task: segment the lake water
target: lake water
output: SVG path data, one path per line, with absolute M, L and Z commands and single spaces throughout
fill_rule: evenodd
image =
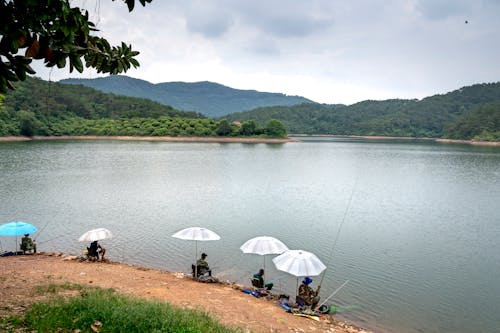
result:
M 188 272 L 195 256 L 195 242 L 171 238 L 172 233 L 189 226 L 204 226 L 218 233 L 223 239 L 210 242 L 198 242 L 198 251 L 208 252 L 208 259 L 217 277 L 248 284 L 250 275 L 265 264 L 267 279 L 275 279 L 275 287 L 293 296 L 296 278 L 275 269 L 270 258 L 241 253 L 239 247 L 249 238 L 265 235 L 277 237 L 291 248 L 312 251 L 328 266 L 323 279 L 321 296 L 323 300 L 348 279 L 348 284 L 331 299 L 332 303 L 348 308 L 339 317 L 376 331 L 408 333 L 423 332 L 499 332 L 500 274 L 500 148 L 494 148 L 406 141 L 375 141 L 307 138 L 303 142 L 280 144 L 238 144 L 95 141 L 22 142 L 0 143 L 0 223 L 16 220 L 25 221 L 37 225 L 40 231 L 34 235 L 41 251 L 61 251 L 78 254 L 88 245 L 77 242 L 79 235 L 92 228 L 105 227 L 113 231 L 115 238 L 100 242 L 107 248 L 110 259 L 164 270 Z M 13 250 L 15 241 L 12 237 L 0 237 L 2 250 Z M 313 287 L 322 277 L 314 277 Z

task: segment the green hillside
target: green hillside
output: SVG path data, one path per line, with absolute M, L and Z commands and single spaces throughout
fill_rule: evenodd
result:
M 446 94 L 432 96 L 419 100 L 409 100 L 397 99 L 381 101 L 365 101 L 348 106 L 307 103 L 291 106 L 280 106 L 257 108 L 251 111 L 230 114 L 218 120 L 208 118 L 196 112 L 183 112 L 150 100 L 104 93 L 84 86 L 52 83 L 29 77 L 25 82 L 20 82 L 16 90 L 8 92 L 0 106 L 0 136 L 15 135 L 125 135 L 220 136 L 267 136 L 282 137 L 288 133 L 308 134 L 363 135 L 467 139 L 500 141 L 500 83 L 479 84 L 459 89 Z M 240 122 L 239 126 L 232 122 Z
M 75 116 L 91 119 L 129 117 L 153 117 L 165 116 L 174 117 L 205 118 L 201 114 L 176 110 L 171 107 L 150 100 L 103 93 L 93 89 L 81 86 L 64 85 L 59 83 L 49 82 L 35 78 L 28 77 L 26 81 L 18 82 L 15 89 L 7 92 L 3 104 L 7 110 L 16 111 L 22 110 L 33 112 L 39 116 L 56 116 L 60 117 Z
M 270 119 L 279 119 L 290 133 L 348 135 L 364 135 L 418 137 L 432 137 L 436 138 L 445 137 L 460 139 L 477 139 L 500 140 L 498 119 L 500 111 L 499 104 L 494 102 L 500 101 L 500 82 L 489 84 L 479 84 L 463 88 L 446 94 L 433 96 L 419 100 L 405 100 L 365 101 L 348 106 L 342 105 L 331 105 L 305 104 L 294 106 L 287 106 L 260 108 L 246 112 L 232 114 L 224 117 L 230 121 L 241 121 L 252 119 L 260 123 L 264 123 Z M 481 125 L 488 122 L 488 126 Z
M 250 125 L 237 126 L 226 121 L 219 121 L 207 118 L 198 113 L 178 111 L 168 106 L 150 100 L 103 93 L 88 87 L 47 82 L 36 78 L 28 78 L 23 82 L 18 82 L 16 90 L 8 91 L 5 96 L 0 95 L 0 136 L 34 136 L 89 135 L 110 136 L 119 135 L 142 136 L 246 136 L 285 137 L 286 133 L 281 123 L 271 119 L 265 126 Z
M 259 92 L 254 90 L 239 90 L 211 82 L 198 82 L 194 83 L 176 82 L 168 82 L 155 84 L 142 80 L 120 75 L 91 79 L 63 79 L 59 83 L 83 85 L 108 93 L 145 98 L 182 110 L 198 112 L 210 117 L 218 117 L 236 112 L 254 109 L 258 107 L 282 105 L 294 105 L 313 101 L 299 96 L 289 96 L 278 93 Z
M 471 138 L 481 138 L 482 140 L 495 141 L 500 141 L 500 102 L 494 102 L 496 103 L 484 104 L 464 114 L 447 124 L 445 130 L 445 136 L 452 139 Z

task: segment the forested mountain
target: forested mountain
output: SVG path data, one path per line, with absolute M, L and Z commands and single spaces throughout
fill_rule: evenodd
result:
M 258 126 L 251 122 L 238 126 L 227 122 L 207 118 L 199 113 L 178 111 L 169 106 L 145 99 L 107 94 L 88 87 L 47 82 L 39 79 L 29 77 L 23 82 L 18 82 L 15 90 L 8 91 L 5 96 L 0 94 L 0 136 L 34 136 L 89 135 L 110 136 L 119 135 L 142 136 L 244 136 L 283 137 L 287 135 L 281 123 L 275 120 L 268 121 L 265 126 Z
M 278 93 L 259 92 L 254 90 L 239 90 L 211 82 L 198 82 L 194 83 L 176 82 L 168 82 L 155 84 L 142 80 L 120 75 L 121 76 L 112 75 L 107 77 L 91 79 L 66 79 L 58 82 L 65 84 L 79 84 L 105 92 L 128 96 L 146 98 L 181 110 L 198 112 L 210 117 L 219 117 L 230 113 L 249 110 L 259 107 L 282 105 L 294 105 L 313 101 L 299 96 L 289 96 Z
M 39 116 L 55 116 L 59 117 L 76 116 L 91 119 L 129 117 L 157 117 L 162 116 L 177 117 L 200 118 L 205 116 L 194 112 L 183 112 L 157 102 L 146 99 L 108 94 L 87 87 L 61 84 L 28 77 L 25 81 L 17 82 L 15 90 L 8 91 L 2 105 L 8 110 L 15 111 L 22 110 L 32 112 Z
M 500 141 L 500 83 L 480 84 L 462 88 L 446 94 L 432 96 L 421 100 L 405 100 L 365 101 L 351 105 L 328 105 L 313 103 L 305 103 L 293 106 L 281 106 L 258 108 L 251 111 L 231 114 L 217 120 L 209 119 L 196 112 L 183 112 L 150 100 L 103 93 L 83 86 L 52 83 L 29 77 L 25 82 L 18 82 L 16 90 L 8 92 L 0 103 L 0 136 L 13 135 L 162 135 L 185 136 L 253 136 L 257 135 L 284 136 L 287 132 L 304 134 L 368 135 L 468 139 Z M 239 121 L 239 125 L 232 122 Z
M 294 106 L 287 106 L 260 108 L 246 112 L 232 114 L 224 117 L 230 121 L 241 121 L 252 119 L 263 124 L 270 119 L 279 119 L 290 133 L 352 135 L 371 135 L 417 137 L 445 137 L 465 139 L 479 138 L 493 140 L 500 140 L 500 126 L 498 121 L 500 110 L 500 95 L 500 82 L 490 84 L 479 84 L 463 88 L 446 94 L 433 96 L 419 100 L 405 100 L 365 101 L 348 106 L 342 105 L 331 105 L 305 104 Z
M 496 103 L 485 104 L 478 107 L 469 112 L 466 113 L 446 125 L 445 132 L 445 136 L 452 139 L 471 138 L 480 138 L 483 140 L 496 141 L 500 141 L 500 102 L 494 102 Z

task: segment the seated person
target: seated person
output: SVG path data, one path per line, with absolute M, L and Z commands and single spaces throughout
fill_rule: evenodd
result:
M 300 286 L 298 291 L 298 295 L 296 299 L 297 303 L 301 306 L 310 306 L 313 311 L 319 302 L 320 298 L 319 296 L 320 286 L 317 287 L 315 292 L 309 285 L 314 281 L 309 277 L 305 277 Z
M 196 264 L 197 272 L 196 277 L 206 275 L 211 276 L 211 271 L 207 262 L 205 259 L 206 259 L 207 255 L 206 253 L 202 253 L 201 256 L 201 258 L 197 260 Z
M 252 280 L 252 285 L 257 288 L 266 288 L 266 290 L 271 290 L 273 286 L 273 283 L 270 283 L 264 284 L 264 277 L 263 279 L 264 273 L 264 269 L 260 269 L 257 273 L 253 275 Z
M 36 253 L 36 245 L 29 236 L 29 234 L 26 234 L 22 237 L 21 242 L 21 246 L 20 246 L 23 253 L 24 254 L 29 251 L 33 251 L 33 253 Z
M 99 253 L 101 253 L 101 260 L 104 259 L 104 256 L 106 252 L 106 249 L 104 248 L 99 244 L 98 243 L 97 239 L 96 241 L 91 242 L 90 247 L 87 248 L 88 252 L 88 256 L 92 258 L 95 258 L 95 260 L 99 260 Z

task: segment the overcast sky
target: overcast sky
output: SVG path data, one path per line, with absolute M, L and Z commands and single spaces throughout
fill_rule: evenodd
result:
M 500 0 L 238 0 L 155 0 L 144 8 L 138 4 L 131 14 L 121 0 L 82 1 L 103 36 L 115 45 L 123 41 L 142 53 L 137 58 L 141 64 L 139 68 L 128 71 L 126 75 L 154 83 L 177 81 L 191 82 L 211 81 L 235 88 L 299 95 L 321 103 L 336 103 L 351 104 L 368 99 L 381 100 L 393 98 L 421 98 L 439 93 L 445 93 L 471 84 L 500 81 Z M 45 70 L 38 64 L 33 67 L 43 79 L 57 80 L 69 77 L 97 78 L 97 73 L 87 69 L 80 75 L 63 70 Z

